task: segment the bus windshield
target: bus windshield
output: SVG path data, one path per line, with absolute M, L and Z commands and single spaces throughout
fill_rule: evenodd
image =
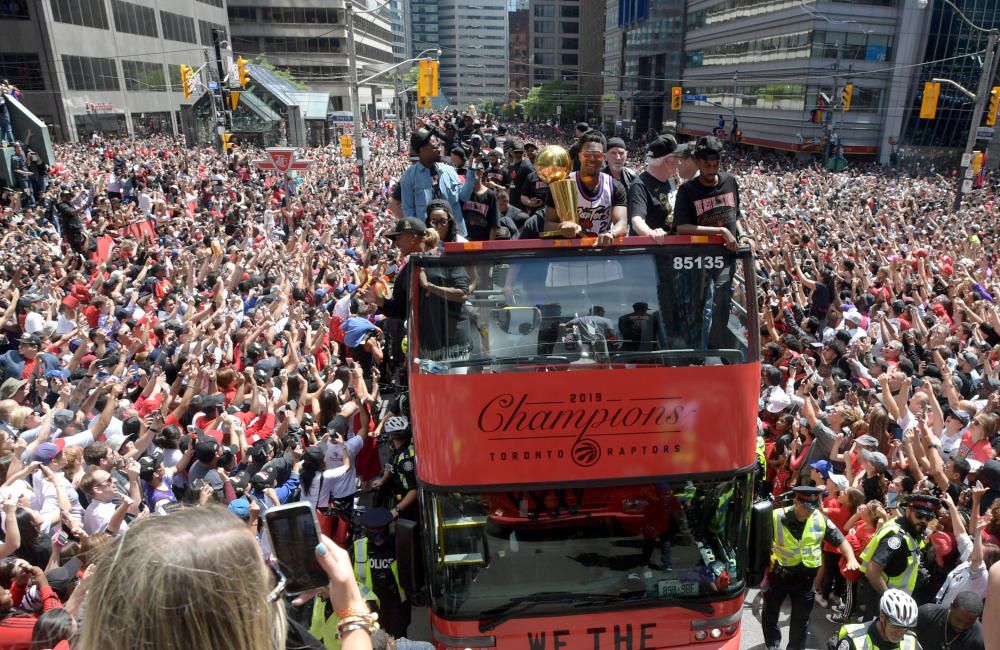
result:
M 733 596 L 744 589 L 751 489 L 749 474 L 725 480 L 685 482 L 663 481 L 597 488 L 518 489 L 487 493 L 425 493 L 425 521 L 428 526 L 427 562 L 434 613 L 454 620 L 478 618 L 483 628 L 513 614 L 541 615 L 565 612 L 567 607 L 598 607 L 612 603 L 642 602 L 652 605 L 678 603 L 693 608 L 706 601 Z
M 749 336 L 756 335 L 756 311 L 747 312 L 748 292 L 741 278 L 752 277 L 749 254 L 736 254 L 720 246 L 664 246 L 632 249 L 580 249 L 463 255 L 429 256 L 416 260 L 430 289 L 417 292 L 413 299 L 418 318 L 411 336 L 418 372 L 438 374 L 462 374 L 474 372 L 512 372 L 544 368 L 565 370 L 646 364 L 672 366 L 741 363 L 749 361 Z

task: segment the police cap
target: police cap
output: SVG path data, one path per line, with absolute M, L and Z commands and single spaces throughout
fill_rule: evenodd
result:
M 360 518 L 361 526 L 366 529 L 373 530 L 383 529 L 389 526 L 393 519 L 392 515 L 389 509 L 383 508 L 374 508 L 364 512 Z
M 824 491 L 821 488 L 809 486 L 798 486 L 792 489 L 796 500 L 801 502 L 806 506 L 814 509 L 820 505 L 820 499 Z

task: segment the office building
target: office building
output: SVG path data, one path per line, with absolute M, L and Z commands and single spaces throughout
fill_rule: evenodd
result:
M 606 19 L 605 47 L 603 52 L 602 103 L 605 131 L 634 135 L 644 134 L 652 129 L 660 132 L 673 127 L 675 117 L 670 108 L 670 88 L 680 82 L 682 66 L 684 0 L 608 0 L 605 5 Z
M 508 45 L 507 0 L 473 0 L 472 4 L 455 0 L 437 0 L 438 20 L 438 45 L 442 51 L 439 69 L 440 92 L 452 106 L 461 107 L 492 100 L 503 103 L 507 98 L 507 61 Z
M 509 6 L 508 17 L 509 45 L 509 83 L 510 95 L 509 100 L 518 101 L 526 96 L 530 88 L 530 76 L 529 17 L 530 13 L 528 0 L 516 0 Z
M 916 69 L 923 59 L 929 21 L 928 0 L 805 1 L 793 0 L 688 0 L 684 49 L 683 88 L 690 101 L 685 101 L 678 117 L 678 130 L 693 136 L 712 132 L 722 119 L 726 134 L 731 134 L 734 118 L 746 144 L 807 154 L 828 151 L 827 142 L 841 143 L 845 155 L 888 155 L 889 140 L 899 138 L 902 116 L 914 89 Z M 849 112 L 841 110 L 841 96 L 847 83 L 853 88 Z
M 408 50 L 408 45 L 411 41 L 409 34 L 409 0 L 390 0 L 388 6 L 392 36 L 392 47 L 394 60 L 398 62 L 412 57 L 412 53 Z
M 926 44 L 922 59 L 923 65 L 914 71 L 905 112 L 900 117 L 899 136 L 895 148 L 904 158 L 955 162 L 965 147 L 974 105 L 973 100 L 947 84 L 941 85 L 936 118 L 932 120 L 919 118 L 924 82 L 937 78 L 954 80 L 975 93 L 982 70 L 982 52 L 986 47 L 988 35 L 974 30 L 960 19 L 953 9 L 936 1 L 929 10 L 921 13 L 926 22 L 926 29 L 921 30 Z M 960 10 L 977 25 L 985 29 L 1000 28 L 1000 4 L 994 0 L 953 0 Z M 998 152 L 991 150 L 989 161 L 995 166 Z M 990 85 L 1000 85 L 1000 74 Z
M 0 14 L 0 28 L 5 36 L 0 58 L 0 74 L 23 90 L 23 104 L 47 125 L 54 140 L 78 140 L 95 132 L 113 136 L 178 133 L 180 104 L 183 100 L 179 71 L 181 63 L 197 67 L 205 62 L 204 49 L 213 45 L 212 29 L 229 30 L 224 0 L 159 0 L 155 5 L 121 0 L 38 0 L 34 2 L 7 2 Z
M 311 89 L 330 93 L 333 110 L 350 110 L 350 95 L 347 29 L 344 0 L 317 3 L 312 0 L 228 0 L 228 13 L 234 51 L 251 60 L 262 54 L 267 63 L 292 74 L 295 79 L 308 85 Z M 394 61 L 393 40 L 390 9 L 385 7 L 378 11 L 354 14 L 355 47 L 359 69 L 359 78 L 363 79 Z M 359 94 L 363 119 L 374 119 L 391 111 L 393 92 L 391 79 L 383 79 L 361 87 Z M 378 7 L 380 3 L 363 0 L 354 4 L 355 9 L 364 11 Z

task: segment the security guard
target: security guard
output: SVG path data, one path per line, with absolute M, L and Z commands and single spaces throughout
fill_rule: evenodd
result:
M 842 627 L 838 635 L 836 650 L 919 650 L 920 646 L 916 639 L 910 631 L 918 624 L 918 607 L 916 601 L 907 593 L 898 589 L 887 589 L 880 598 L 880 612 L 878 617 L 869 623 L 849 624 Z
M 395 539 L 390 530 L 393 520 L 392 514 L 386 508 L 375 508 L 362 514 L 360 521 L 365 535 L 354 543 L 355 572 L 362 597 L 378 610 L 380 626 L 394 636 L 405 636 L 411 617 L 411 610 L 404 591 L 399 583 Z
M 381 476 L 372 483 L 374 487 L 379 488 L 386 484 L 390 494 L 391 517 L 396 520 L 400 516 L 419 523 L 419 515 L 417 511 L 417 499 L 416 462 L 409 421 L 406 416 L 389 417 L 383 426 L 383 431 L 390 436 L 392 447 L 392 455 Z
M 907 499 L 905 514 L 884 524 L 875 534 L 860 555 L 861 569 L 866 579 L 860 582 L 857 602 L 867 616 L 874 616 L 882 593 L 889 589 L 898 589 L 912 595 L 917 583 L 921 556 L 926 545 L 925 534 L 929 521 L 935 517 L 940 504 L 940 499 L 928 494 L 914 494 Z
M 779 649 L 781 638 L 778 623 L 779 610 L 786 597 L 791 597 L 792 606 L 787 650 L 804 650 L 808 634 L 808 623 L 814 600 L 813 582 L 822 561 L 822 543 L 826 541 L 837 547 L 846 559 L 848 570 L 858 570 L 858 564 L 850 545 L 836 526 L 819 509 L 823 489 L 807 486 L 793 488 L 794 496 L 793 505 L 773 510 L 772 567 L 768 575 L 762 618 L 762 625 L 765 643 L 768 650 Z

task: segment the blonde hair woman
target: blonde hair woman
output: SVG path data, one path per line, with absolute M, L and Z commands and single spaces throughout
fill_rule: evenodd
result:
M 87 650 L 133 650 L 137 648 L 225 648 L 229 650 L 284 650 L 288 628 L 282 590 L 283 583 L 265 564 L 255 538 L 241 520 L 219 506 L 180 509 L 165 516 L 153 516 L 134 525 L 106 548 L 85 586 L 87 590 L 83 631 L 78 649 Z M 341 614 L 342 650 L 370 650 L 374 620 L 360 594 L 348 554 L 325 537 L 314 551 L 330 579 L 329 594 L 335 610 Z

